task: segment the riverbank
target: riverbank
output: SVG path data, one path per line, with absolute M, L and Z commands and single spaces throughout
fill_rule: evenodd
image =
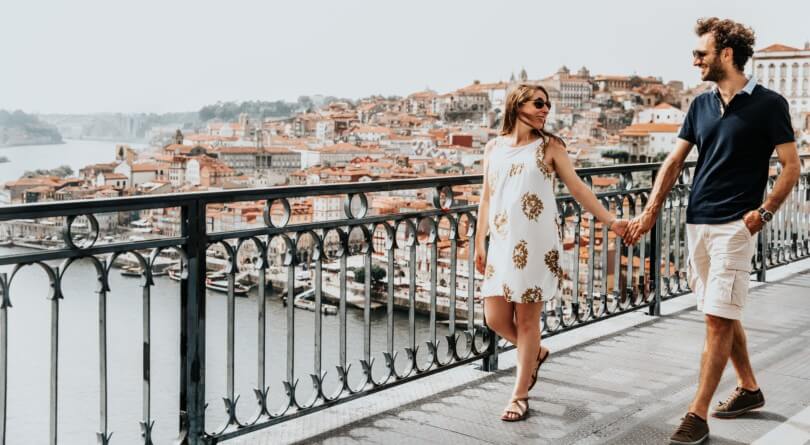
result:
M 34 146 L 55 145 L 63 145 L 67 143 L 64 140 L 56 142 L 47 140 L 31 140 L 29 141 L 19 141 L 12 143 L 0 143 L 0 149 L 20 147 Z

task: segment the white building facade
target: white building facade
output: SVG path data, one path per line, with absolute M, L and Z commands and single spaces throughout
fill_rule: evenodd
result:
M 796 130 L 810 129 L 810 41 L 801 49 L 779 44 L 775 44 L 755 52 L 752 59 L 753 75 L 759 84 L 779 93 L 788 101 L 793 125 Z

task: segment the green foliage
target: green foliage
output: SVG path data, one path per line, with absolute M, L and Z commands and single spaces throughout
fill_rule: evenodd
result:
M 377 265 L 372 265 L 371 270 L 371 280 L 373 285 L 378 283 L 385 278 L 387 274 L 386 270 L 382 267 Z M 354 278 L 355 282 L 361 283 L 365 282 L 365 267 L 358 267 L 353 270 L 354 274 Z
M 629 159 L 629 153 L 623 150 L 609 149 L 611 150 L 606 150 L 602 152 L 602 157 L 610 159 L 620 162 L 627 162 Z
M 240 114 L 246 113 L 254 119 L 263 119 L 276 117 L 280 118 L 293 116 L 296 112 L 315 110 L 320 103 L 316 103 L 311 96 L 300 96 L 296 102 L 274 101 L 249 101 L 239 102 L 229 101 L 203 106 L 198 113 L 199 119 L 204 122 L 214 119 L 229 121 L 237 120 Z M 354 103 L 349 99 L 329 96 L 322 99 L 322 103 L 326 105 L 336 102 Z
M 201 121 L 207 121 L 213 119 L 217 119 L 227 121 L 232 121 L 237 119 L 241 113 L 246 113 L 252 117 L 263 119 L 269 117 L 286 117 L 292 115 L 295 110 L 295 104 L 279 101 L 272 102 L 258 101 L 246 101 L 241 103 L 233 102 L 220 102 L 202 107 L 198 112 L 198 116 Z
M 34 115 L 30 115 L 18 110 L 11 112 L 0 109 L 0 136 L 4 136 L 0 142 L 5 144 L 7 136 L 3 130 L 7 129 L 35 137 L 44 138 L 48 138 L 54 142 L 62 142 L 62 136 L 55 127 L 41 121 Z
M 51 170 L 45 169 L 40 169 L 29 171 L 25 171 L 22 177 L 48 176 L 67 177 L 73 175 L 74 172 L 70 166 L 66 165 L 61 166 Z

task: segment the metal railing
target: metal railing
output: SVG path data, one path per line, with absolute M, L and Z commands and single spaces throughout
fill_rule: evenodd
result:
M 178 442 L 215 443 L 482 358 L 484 369 L 497 369 L 498 339 L 486 329 L 476 283 L 482 278 L 473 271 L 476 198 L 481 175 L 361 183 L 285 187 L 85 201 L 37 203 L 0 208 L 0 223 L 34 220 L 61 225 L 63 243 L 49 250 L 13 252 L 0 257 L 0 265 L 11 269 L 0 276 L 0 435 L 6 444 L 9 388 L 9 319 L 14 317 L 13 300 L 31 297 L 16 292 L 15 279 L 26 266 L 36 265 L 43 271 L 49 286 L 49 443 L 59 441 L 61 315 L 72 300 L 65 297 L 66 276 L 76 262 L 90 263 L 96 282 L 84 289 L 97 293 L 98 406 L 98 442 L 110 443 L 109 307 L 120 300 L 110 298 L 112 268 L 126 258 L 141 277 L 141 436 L 144 444 L 154 443 L 153 398 L 156 390 L 151 379 L 157 364 L 153 358 L 153 291 L 165 283 L 155 276 L 169 268 L 179 280 L 179 342 Z M 545 337 L 644 307 L 657 316 L 661 301 L 688 292 L 684 269 L 686 262 L 685 213 L 693 164 L 689 164 L 667 200 L 654 230 L 635 246 L 626 247 L 564 192 L 559 195 L 557 203 L 564 240 L 562 262 L 566 278 L 562 297 L 545 303 L 541 324 Z M 810 175 L 805 169 L 789 200 L 762 234 L 754 264 L 760 281 L 769 268 L 810 256 Z M 588 183 L 609 184 L 595 189 L 600 200 L 620 217 L 633 217 L 644 207 L 659 164 L 635 164 L 577 170 Z M 116 214 L 127 220 L 145 216 L 157 209 L 177 213 L 177 236 L 103 242 L 100 215 Z M 217 232 L 211 230 L 209 212 L 235 202 L 263 202 L 262 225 Z M 212 286 L 209 269 L 217 267 L 223 296 L 224 332 L 209 332 L 207 306 L 214 301 L 205 288 Z M 213 387 L 213 361 L 206 358 L 214 339 L 224 340 L 220 394 L 208 395 L 205 386 Z M 296 220 L 296 205 L 307 198 L 324 220 Z M 253 408 L 247 412 L 236 388 L 245 386 L 237 378 L 253 386 Z M 236 311 L 252 311 L 253 340 L 236 333 L 246 322 Z M 236 358 L 237 345 L 250 342 L 256 355 L 240 364 Z M 397 197 L 385 212 L 372 207 L 376 195 Z M 249 300 L 237 299 L 246 280 L 256 282 Z M 272 311 L 283 311 L 283 330 L 270 323 Z M 335 207 L 317 207 L 324 203 L 341 203 L 345 217 L 335 217 Z M 295 308 L 308 305 L 314 311 L 308 327 L 299 322 L 311 317 Z M 330 301 L 336 309 L 337 322 L 327 322 Z M 334 374 L 324 365 L 326 353 L 335 359 Z M 311 339 L 296 339 L 297 328 L 312 332 Z M 271 368 L 279 370 L 280 382 L 268 382 Z M 220 395 L 224 402 L 220 411 L 211 403 Z M 255 376 L 246 376 L 246 362 L 255 367 Z M 299 301 L 309 291 L 311 303 Z M 301 348 L 312 354 L 302 359 Z M 286 309 L 277 303 L 286 297 Z M 350 357 L 354 344 L 358 356 Z

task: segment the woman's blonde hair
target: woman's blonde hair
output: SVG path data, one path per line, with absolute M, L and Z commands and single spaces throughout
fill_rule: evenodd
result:
M 522 105 L 530 100 L 536 91 L 541 91 L 545 94 L 546 99 L 550 99 L 549 93 L 543 86 L 539 85 L 525 84 L 518 84 L 513 90 L 509 92 L 505 101 L 505 107 L 502 126 L 500 133 L 502 135 L 511 135 L 517 125 L 518 117 L 518 110 Z M 538 136 L 545 139 L 546 143 L 553 138 L 564 144 L 560 138 L 542 129 L 541 130 L 533 129 L 532 132 Z

